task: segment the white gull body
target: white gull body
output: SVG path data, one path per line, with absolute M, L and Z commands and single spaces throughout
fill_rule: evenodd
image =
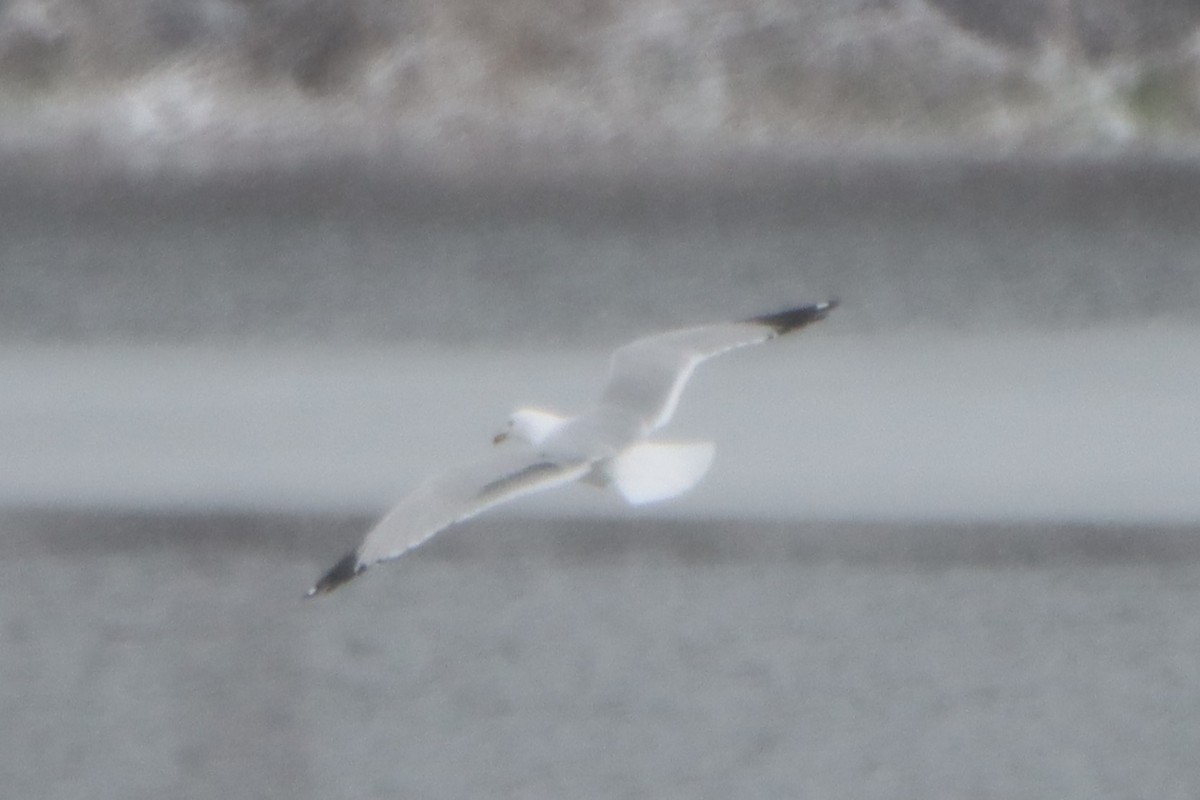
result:
M 398 558 L 448 526 L 520 496 L 581 480 L 599 486 L 613 486 L 629 503 L 638 504 L 668 499 L 691 489 L 705 474 L 714 456 L 712 443 L 647 442 L 647 437 L 671 419 L 685 384 L 698 363 L 735 348 L 763 342 L 825 318 L 837 301 L 827 301 L 735 322 L 689 327 L 638 339 L 613 351 L 608 378 L 597 406 L 573 419 L 534 409 L 517 410 L 494 441 L 516 440 L 491 457 L 457 467 L 424 482 L 392 509 L 366 536 L 360 545 L 326 572 L 307 595 L 330 592 L 377 562 Z

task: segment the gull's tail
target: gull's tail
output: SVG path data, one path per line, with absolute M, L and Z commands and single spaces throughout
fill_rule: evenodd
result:
M 630 447 L 614 458 L 606 470 L 613 484 L 628 503 L 636 505 L 673 498 L 693 488 L 707 472 L 713 460 L 714 446 L 710 442 L 685 443 L 643 442 Z
M 366 569 L 366 565 L 360 565 L 356 551 L 352 551 L 339 561 L 319 579 L 315 585 L 306 593 L 306 597 L 313 597 L 320 594 L 327 594 L 362 573 Z

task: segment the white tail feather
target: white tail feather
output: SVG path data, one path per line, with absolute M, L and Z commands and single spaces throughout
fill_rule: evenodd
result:
M 609 466 L 608 472 L 614 485 L 628 503 L 636 505 L 670 499 L 690 490 L 698 483 L 710 467 L 714 453 L 714 445 L 708 442 L 690 443 L 664 443 L 648 442 L 632 446 L 615 458 Z

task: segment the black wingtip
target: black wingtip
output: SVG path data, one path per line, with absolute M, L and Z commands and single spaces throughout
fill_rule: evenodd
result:
M 753 318 L 746 321 L 772 327 L 777 335 L 782 335 L 823 319 L 835 308 L 839 305 L 839 301 L 832 297 L 830 300 Z
M 315 585 L 306 593 L 306 597 L 314 597 L 318 595 L 328 593 L 365 571 L 366 566 L 359 564 L 357 555 L 354 551 L 344 557 L 319 579 Z

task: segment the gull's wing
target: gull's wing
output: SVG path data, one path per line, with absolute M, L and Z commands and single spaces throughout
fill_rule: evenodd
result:
M 673 414 L 684 386 L 696 366 L 704 360 L 738 347 L 759 343 L 793 331 L 824 318 L 838 303 L 832 300 L 736 322 L 715 324 L 676 330 L 639 339 L 619 348 L 613 353 L 607 382 L 599 405 L 622 409 L 642 420 L 648 431 L 663 426 Z
M 591 464 L 586 461 L 559 463 L 524 449 L 515 453 L 505 452 L 487 459 L 463 465 L 428 480 L 419 486 L 387 514 L 366 536 L 362 543 L 327 572 L 308 593 L 309 596 L 329 592 L 358 575 L 373 563 L 398 557 L 454 523 L 468 518 L 496 505 L 524 495 L 574 481 L 590 470 Z

